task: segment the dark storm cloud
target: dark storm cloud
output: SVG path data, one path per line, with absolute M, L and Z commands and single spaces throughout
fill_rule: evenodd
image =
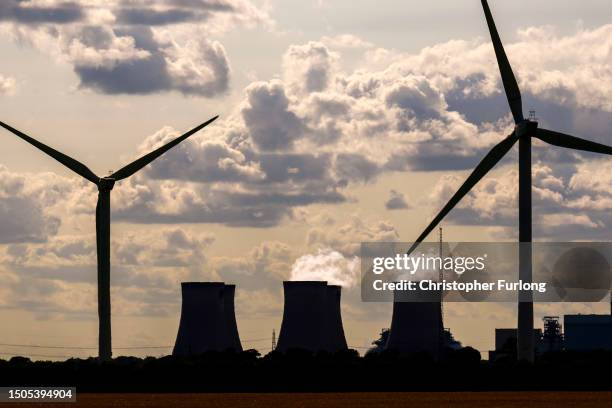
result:
M 83 19 L 84 15 L 82 7 L 78 4 L 74 2 L 67 2 L 61 3 L 56 6 L 47 7 L 35 6 L 31 6 L 29 0 L 2 0 L 0 3 L 0 21 L 9 21 L 24 24 L 35 24 L 46 23 L 63 24 L 72 23 Z

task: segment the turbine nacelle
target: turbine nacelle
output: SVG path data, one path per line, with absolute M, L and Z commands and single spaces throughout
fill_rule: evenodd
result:
M 518 138 L 535 136 L 538 128 L 538 121 L 532 121 L 528 119 L 524 119 L 515 125 L 514 131 Z
M 97 185 L 99 190 L 102 191 L 110 191 L 112 190 L 114 186 L 116 181 L 114 178 L 108 177 L 104 177 L 99 179 L 99 181 Z

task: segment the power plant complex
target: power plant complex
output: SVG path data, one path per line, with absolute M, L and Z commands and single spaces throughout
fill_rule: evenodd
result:
M 301 349 L 316 353 L 322 351 L 332 353 L 348 349 L 342 321 L 341 308 L 341 286 L 329 285 L 324 281 L 284 281 L 283 285 L 284 291 L 284 308 L 280 332 L 275 350 L 283 353 L 293 349 Z M 198 354 L 210 351 L 243 351 L 236 322 L 234 305 L 235 285 L 228 285 L 222 282 L 183 282 L 182 286 L 182 307 L 179 327 L 173 354 L 180 356 Z M 430 353 L 434 358 L 438 358 L 444 343 L 444 331 L 442 317 L 441 302 L 403 302 L 401 290 L 394 294 L 393 313 L 390 332 L 383 349 L 397 351 L 403 354 L 422 352 Z

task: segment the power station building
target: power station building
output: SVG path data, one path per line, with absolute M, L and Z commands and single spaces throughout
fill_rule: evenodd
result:
M 222 282 L 183 282 L 181 286 L 182 292 L 182 302 L 180 322 L 177 336 L 172 355 L 190 355 L 203 353 L 209 351 L 223 351 L 227 350 L 242 351 L 242 348 L 237 328 L 234 309 L 234 303 L 235 285 L 227 285 Z
M 563 316 L 564 324 L 563 331 L 558 316 L 547 316 L 543 317 L 544 329 L 534 329 L 534 342 L 537 354 L 566 350 L 575 351 L 612 350 L 612 315 L 597 315 L 593 314 L 585 315 L 567 315 Z M 493 361 L 504 356 L 513 356 L 516 352 L 516 342 L 517 330 L 513 328 L 503 329 L 497 328 L 495 332 L 495 351 L 489 351 L 489 360 Z
M 516 328 L 495 328 L 495 350 L 489 352 L 489 361 L 494 361 L 501 357 L 509 357 L 507 356 L 515 357 L 517 350 L 517 340 L 518 332 Z M 543 335 L 542 329 L 533 329 L 533 341 L 536 348 L 538 348 Z
M 585 351 L 603 349 L 612 350 L 612 315 L 565 315 L 564 318 L 565 333 L 564 331 L 565 346 L 566 350 Z
M 320 351 L 335 352 L 347 349 L 347 345 L 343 328 L 340 303 L 341 297 L 341 286 L 327 285 L 326 281 L 284 281 L 283 285 L 284 291 L 284 306 L 282 323 L 276 350 L 283 352 L 293 349 L 301 349 L 316 352 Z

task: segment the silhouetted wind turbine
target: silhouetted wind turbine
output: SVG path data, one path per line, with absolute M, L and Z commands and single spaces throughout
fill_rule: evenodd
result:
M 495 25 L 487 0 L 481 0 L 494 48 L 504 88 L 515 123 L 514 132 L 496 145 L 480 162 L 454 195 L 422 233 L 408 251 L 408 255 L 423 241 L 436 226 L 457 204 L 508 152 L 518 139 L 519 143 L 519 242 L 524 243 L 532 243 L 532 187 L 531 164 L 531 138 L 535 137 L 550 144 L 571 149 L 612 155 L 612 147 L 561 133 L 539 128 L 538 123 L 523 117 L 521 94 Z M 521 295 L 518 305 L 518 320 L 517 353 L 518 359 L 533 361 L 534 357 L 533 326 L 533 303 L 530 292 Z M 531 248 L 521 244 L 519 258 L 519 278 L 524 282 L 532 282 Z
M 99 191 L 96 209 L 96 231 L 98 274 L 98 304 L 99 326 L 99 357 L 104 360 L 110 359 L 112 354 L 111 329 L 110 280 L 110 194 L 115 182 L 128 178 L 178 144 L 216 120 L 219 116 L 215 116 L 207 121 L 161 147 L 145 155 L 106 177 L 99 177 L 83 164 L 76 160 L 42 143 L 14 128 L 0 121 L 1 126 L 53 158 L 79 175 L 97 185 Z

